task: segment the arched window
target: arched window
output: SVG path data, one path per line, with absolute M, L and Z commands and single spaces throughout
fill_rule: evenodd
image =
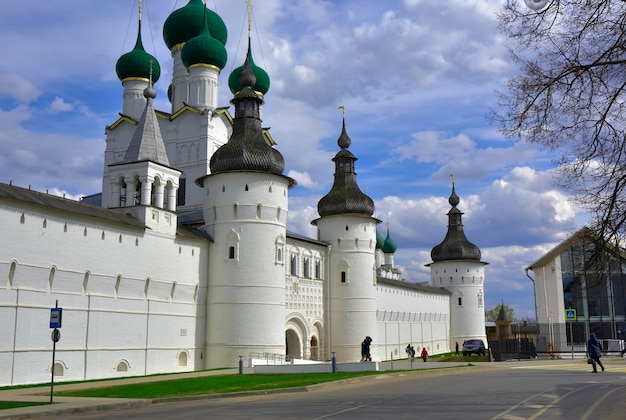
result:
M 48 286 L 49 290 L 52 290 L 54 279 L 56 272 L 56 267 L 54 266 L 52 266 L 49 273 Z
M 240 257 L 239 252 L 239 246 L 240 238 L 235 230 L 231 229 L 231 230 L 227 236 L 226 241 L 226 258 L 230 261 L 239 261 Z
M 187 352 L 183 351 L 182 350 L 179 354 L 178 359 L 178 363 L 179 367 L 186 367 L 188 364 L 188 356 Z
M 57 377 L 61 377 L 64 376 L 64 366 L 60 363 L 55 363 L 53 367 L 53 376 Z
M 123 360 L 117 364 L 116 369 L 117 372 L 127 372 L 129 369 L 129 365 L 127 361 Z
M 290 273 L 292 276 L 296 276 L 297 274 L 297 256 L 295 255 L 291 255 L 290 262 Z
M 15 261 L 12 261 L 10 265 L 8 276 L 8 284 L 9 288 L 12 288 L 14 280 L 17 264 Z
M 304 258 L 303 269 L 303 275 L 305 278 L 309 278 L 311 277 L 310 272 L 310 261 L 308 257 L 306 257 Z

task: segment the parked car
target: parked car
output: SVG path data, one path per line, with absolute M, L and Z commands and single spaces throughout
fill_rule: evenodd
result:
M 486 353 L 485 346 L 484 342 L 479 339 L 469 339 L 471 340 L 466 340 L 463 346 L 463 356 L 472 355 L 470 354 L 475 353 L 478 355 L 483 355 Z

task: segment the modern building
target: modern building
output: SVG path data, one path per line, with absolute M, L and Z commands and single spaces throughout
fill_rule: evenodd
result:
M 595 333 L 600 339 L 605 341 L 605 351 L 620 351 L 626 331 L 626 272 L 625 267 L 626 255 L 621 248 L 607 243 L 599 238 L 589 228 L 582 228 L 525 269 L 534 273 L 534 277 L 528 275 L 534 283 L 537 319 L 539 324 L 539 333 L 537 346 L 538 352 L 558 353 L 583 352 L 590 333 Z
M 268 130 L 262 127 L 262 108 L 271 83 L 268 74 L 254 63 L 249 43 L 246 61 L 228 77 L 234 114 L 217 103 L 221 72 L 226 63 L 227 29 L 220 17 L 198 0 L 193 0 L 171 13 L 163 25 L 163 38 L 171 52 L 173 69 L 169 89 L 170 111 L 154 110 L 154 85 L 161 75 L 158 60 L 143 49 L 140 17 L 136 46 L 117 61 L 116 71 L 122 85 L 120 117 L 107 126 L 102 191 L 79 202 L 7 184 L 0 185 L 0 298 L 0 386 L 48 382 L 52 373 L 60 380 L 84 380 L 237 366 L 240 356 L 249 364 L 328 361 L 334 352 L 338 361 L 360 361 L 362 339 L 372 337 L 371 355 L 375 361 L 403 357 L 407 342 L 432 354 L 448 352 L 455 341 L 472 338 L 486 339 L 484 316 L 484 262 L 480 262 L 480 250 L 465 238 L 454 184 L 450 198 L 449 227 L 444 241 L 433 248 L 430 285 L 405 282 L 394 264 L 395 244 L 387 228 L 387 239 L 378 232 L 374 201 L 358 188 L 356 162 L 344 120 L 338 140 L 333 188 L 318 202 L 317 238 L 310 238 L 288 231 L 289 192 L 297 183 L 283 173 L 285 162 Z M 55 306 L 63 309 L 54 365 L 51 358 L 50 312 Z

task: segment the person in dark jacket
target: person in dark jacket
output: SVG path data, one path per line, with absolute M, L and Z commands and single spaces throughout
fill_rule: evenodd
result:
M 370 346 L 372 341 L 373 341 L 371 337 L 370 336 L 366 336 L 364 340 L 361 344 L 361 352 L 362 356 L 361 361 L 371 361 Z
M 593 370 L 594 373 L 597 373 L 597 369 L 596 364 L 600 366 L 604 373 L 605 368 L 600 360 L 601 356 L 601 347 L 600 343 L 595 334 L 596 333 L 591 333 L 589 339 L 587 343 L 587 350 L 590 358 L 592 362 Z

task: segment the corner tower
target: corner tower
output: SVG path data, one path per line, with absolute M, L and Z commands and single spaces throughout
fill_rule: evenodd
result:
M 283 175 L 284 163 L 282 154 L 266 142 L 261 127 L 260 108 L 264 101 L 253 89 L 256 79 L 247 59 L 239 80 L 242 88 L 231 101 L 235 109 L 232 134 L 229 140 L 214 153 L 210 161 L 211 174 L 200 178 L 196 181 L 205 191 L 205 202 L 203 211 L 206 231 L 215 240 L 209 255 L 206 347 L 207 367 L 236 366 L 240 355 L 247 356 L 255 352 L 285 355 L 285 281 L 284 248 L 288 207 L 288 189 L 295 185 L 295 180 Z
M 335 166 L 334 182 L 330 191 L 318 202 L 318 211 L 320 218 L 311 222 L 318 227 L 318 239 L 330 243 L 332 247 L 329 263 L 329 284 L 326 291 L 329 295 L 330 306 L 327 321 L 330 328 L 330 351 L 335 352 L 339 361 L 358 361 L 361 357 L 361 343 L 367 335 L 373 338 L 371 353 L 375 358 L 378 354 L 377 345 L 383 339 L 375 337 L 376 327 L 376 295 L 375 251 L 377 240 L 376 225 L 381 222 L 372 216 L 375 208 L 373 200 L 360 190 L 356 181 L 355 163 L 357 159 L 348 149 L 351 143 L 346 131 L 344 118 L 342 124 L 342 132 L 337 142 L 340 150 L 333 159 Z
M 457 208 L 460 200 L 456 193 L 453 179 L 452 184 L 452 191 L 448 201 L 452 207 L 448 213 L 448 228 L 446 236 L 443 241 L 432 249 L 431 256 L 433 263 L 429 264 L 431 275 L 431 286 L 443 288 L 451 292 L 450 313 L 450 343 L 461 342 L 467 339 L 482 339 L 487 346 L 485 325 L 484 302 L 484 280 L 485 276 L 484 267 L 488 264 L 481 261 L 481 250 L 467 239 L 463 230 L 462 217 L 463 213 Z

